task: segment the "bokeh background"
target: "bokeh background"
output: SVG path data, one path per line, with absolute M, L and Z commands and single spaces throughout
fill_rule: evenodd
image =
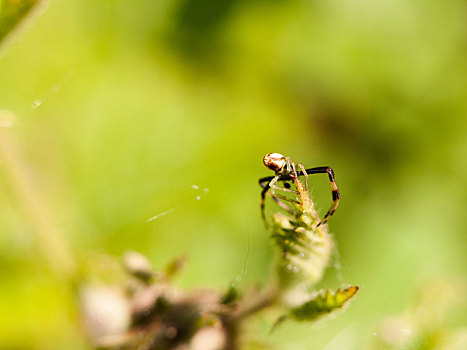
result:
M 270 175 L 261 158 L 268 152 L 280 152 L 309 167 L 332 165 L 342 196 L 341 205 L 329 223 L 341 254 L 322 285 L 335 288 L 342 282 L 361 286 L 360 294 L 345 312 L 312 325 L 289 322 L 268 335 L 273 319 L 261 315 L 251 324 L 250 335 L 276 349 L 360 349 L 374 333 L 379 322 L 387 316 L 402 313 L 410 306 L 420 285 L 428 281 L 439 286 L 467 279 L 467 6 L 464 0 L 384 0 L 372 2 L 357 0 L 218 0 L 139 0 L 57 0 L 42 8 L 3 49 L 0 61 L 0 108 L 2 112 L 0 176 L 0 348 L 5 349 L 86 349 L 73 293 L 63 282 L 63 277 L 74 263 L 85 279 L 108 279 L 104 270 L 129 249 L 145 254 L 158 269 L 175 257 L 185 254 L 189 260 L 177 283 L 183 288 L 203 286 L 224 290 L 237 276 L 242 286 L 268 280 L 274 251 L 259 214 L 259 177 Z M 329 207 L 331 196 L 326 175 L 312 178 L 313 195 L 322 213 Z M 467 324 L 465 307 L 454 312 L 453 328 Z M 267 211 L 277 210 L 270 202 Z

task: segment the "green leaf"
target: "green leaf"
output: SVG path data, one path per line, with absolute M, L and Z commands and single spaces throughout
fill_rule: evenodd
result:
M 317 319 L 319 317 L 329 314 L 334 311 L 341 308 L 355 295 L 359 288 L 356 286 L 352 286 L 345 289 L 339 289 L 335 292 L 328 290 L 321 290 L 310 300 L 297 308 L 293 308 L 290 312 L 291 317 L 300 321 L 309 321 Z
M 239 296 L 239 291 L 237 287 L 234 285 L 232 283 L 226 293 L 222 296 L 220 303 L 225 305 L 235 301 L 238 300 Z
M 170 279 L 171 279 L 178 275 L 185 266 L 187 261 L 187 257 L 185 256 L 180 256 L 172 261 L 166 266 L 165 270 L 165 274 L 169 280 Z

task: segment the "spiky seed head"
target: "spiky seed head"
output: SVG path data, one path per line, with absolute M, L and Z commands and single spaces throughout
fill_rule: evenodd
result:
M 263 162 L 266 167 L 276 172 L 280 171 L 284 168 L 286 164 L 286 160 L 284 156 L 278 153 L 270 153 L 266 155 L 265 155 L 263 159 Z

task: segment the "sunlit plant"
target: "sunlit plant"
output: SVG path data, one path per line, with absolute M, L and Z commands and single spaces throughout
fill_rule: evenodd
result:
M 326 222 L 337 208 L 340 198 L 332 169 L 328 167 L 306 168 L 277 153 L 272 153 L 265 156 L 263 163 L 276 174 L 260 179 L 261 190 L 261 214 L 265 223 L 264 205 L 267 195 L 278 205 L 279 211 L 271 215 L 269 229 L 272 241 L 277 251 L 274 272 L 265 286 L 242 290 L 233 284 L 223 292 L 210 289 L 200 289 L 184 291 L 176 287 L 173 279 L 185 264 L 185 258 L 174 259 L 162 272 L 154 270 L 147 258 L 137 252 L 129 252 L 124 256 L 123 263 L 127 282 L 119 286 L 105 286 L 87 283 L 86 269 L 77 268 L 65 243 L 55 231 L 53 225 L 46 220 L 41 203 L 26 177 L 17 181 L 17 186 L 31 202 L 30 213 L 37 223 L 37 229 L 52 266 L 61 277 L 78 291 L 81 310 L 88 337 L 95 348 L 154 350 L 185 349 L 198 350 L 233 350 L 242 348 L 245 343 L 244 335 L 245 321 L 266 309 L 274 309 L 279 316 L 271 324 L 271 329 L 286 319 L 311 322 L 343 308 L 358 291 L 357 286 L 345 286 L 334 291 L 316 288 L 331 260 L 331 254 L 335 247 Z M 0 2 L 0 50 L 23 21 L 46 1 L 34 0 L 21 2 L 6 0 Z M 326 173 L 331 183 L 332 205 L 321 220 L 308 191 L 308 175 Z M 17 174 L 26 172 L 18 162 L 12 160 L 9 164 L 13 178 Z M 14 148 L 6 140 L 2 147 L 8 150 Z M 7 160 L 22 158 L 19 152 Z M 6 120 L 6 114 L 2 112 L 1 121 Z
M 305 186 L 299 178 L 310 173 L 298 163 L 301 173 L 297 172 L 295 164 L 288 158 L 273 153 L 279 167 L 270 167 L 271 154 L 265 157 L 264 164 L 276 172 L 276 176 L 259 180 L 263 188 L 261 206 L 263 210 L 265 196 L 269 195 L 279 206 L 280 211 L 271 215 L 270 235 L 277 250 L 276 268 L 268 283 L 263 287 L 242 291 L 232 285 L 223 293 L 208 289 L 183 291 L 175 287 L 172 279 L 184 264 L 184 260 L 176 259 L 162 272 L 155 272 L 146 258 L 139 253 L 131 252 L 125 256 L 124 265 L 130 278 L 124 292 L 113 290 L 101 291 L 82 289 L 83 308 L 89 332 L 95 345 L 100 348 L 157 349 L 224 349 L 229 350 L 240 349 L 245 342 L 242 336 L 245 320 L 265 309 L 276 309 L 281 316 L 271 324 L 271 328 L 288 319 L 311 322 L 343 308 L 358 291 L 358 286 L 343 287 L 334 291 L 315 288 L 329 265 L 334 247 L 332 237 L 328 232 L 327 219 L 335 210 L 340 197 L 332 174 L 331 181 L 334 203 L 327 215 L 321 221 L 308 192 L 308 178 Z M 122 322 L 119 329 L 101 327 L 100 332 L 95 332 L 98 325 L 114 324 L 116 317 L 113 313 L 106 313 L 94 299 L 104 298 L 99 293 L 109 293 L 108 300 L 114 300 L 116 305 L 110 309 L 117 310 Z M 290 198 L 276 193 L 281 189 L 294 196 Z M 288 184 L 278 188 L 277 183 Z

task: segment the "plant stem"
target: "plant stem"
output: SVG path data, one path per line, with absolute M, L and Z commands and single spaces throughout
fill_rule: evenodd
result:
M 70 250 L 64 238 L 63 232 L 59 229 L 55 219 L 48 209 L 40 195 L 37 186 L 35 185 L 31 175 L 31 171 L 28 167 L 19 149 L 13 140 L 9 136 L 5 129 L 0 128 L 0 160 L 2 160 L 10 178 L 10 182 L 18 200 L 25 213 L 29 218 L 36 234 L 39 246 L 43 254 L 47 259 L 52 270 L 62 277 L 71 279 L 75 276 L 76 266 Z
M 279 290 L 276 284 L 271 282 L 266 287 L 261 293 L 258 293 L 251 297 L 244 297 L 238 306 L 238 307 L 233 313 L 223 316 L 223 322 L 226 332 L 226 343 L 223 350 L 236 350 L 240 349 L 240 334 L 242 323 L 246 318 L 253 315 L 262 310 L 275 304 L 279 296 Z

